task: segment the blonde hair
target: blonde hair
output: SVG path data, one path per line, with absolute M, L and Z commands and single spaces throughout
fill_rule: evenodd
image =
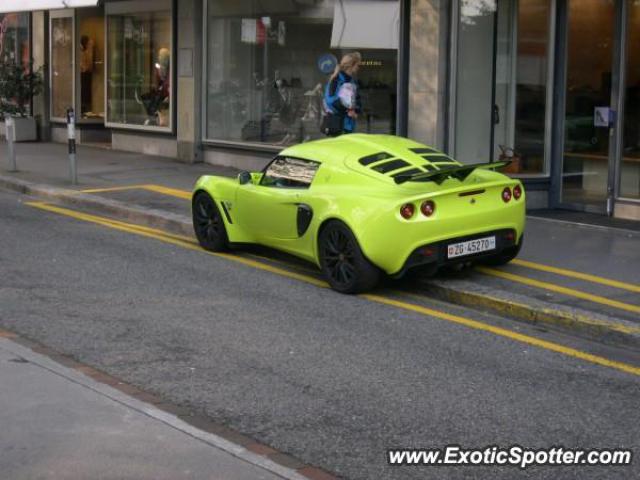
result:
M 337 77 L 340 71 L 344 71 L 353 69 L 357 65 L 359 65 L 362 61 L 362 55 L 358 52 L 352 52 L 344 55 L 343 56 L 340 62 L 336 67 L 330 79 L 332 81 Z

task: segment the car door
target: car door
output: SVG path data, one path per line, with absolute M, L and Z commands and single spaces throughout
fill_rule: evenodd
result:
M 239 222 L 244 229 L 263 241 L 268 242 L 280 240 L 289 240 L 298 238 L 298 218 L 301 199 L 306 193 L 320 164 L 316 162 L 302 159 L 283 156 L 278 156 L 265 169 L 259 184 L 248 183 L 239 187 L 236 200 Z

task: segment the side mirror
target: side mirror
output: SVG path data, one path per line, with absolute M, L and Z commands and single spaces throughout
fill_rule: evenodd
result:
M 248 183 L 251 183 L 252 179 L 252 176 L 250 172 L 246 171 L 242 171 L 238 176 L 238 180 L 240 185 L 244 185 Z

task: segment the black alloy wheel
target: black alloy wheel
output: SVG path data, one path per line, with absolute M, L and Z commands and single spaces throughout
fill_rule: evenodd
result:
M 359 293 L 372 289 L 378 283 L 380 275 L 379 269 L 369 262 L 364 256 L 354 235 L 346 225 L 338 221 L 332 221 L 322 229 L 319 239 L 319 251 L 321 267 L 326 278 L 333 289 L 342 293 Z
M 223 251 L 228 249 L 228 239 L 224 222 L 219 210 L 214 201 L 206 192 L 199 192 L 194 198 L 192 208 L 194 230 L 200 245 L 204 248 L 211 251 Z

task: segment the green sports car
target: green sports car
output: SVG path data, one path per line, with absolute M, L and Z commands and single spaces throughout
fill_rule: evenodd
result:
M 434 272 L 441 266 L 481 261 L 497 264 L 507 263 L 517 255 L 521 247 L 525 220 L 525 194 L 521 183 L 493 170 L 505 166 L 507 162 L 464 165 L 433 148 L 405 138 L 387 135 L 350 134 L 291 146 L 282 151 L 260 172 L 243 172 L 236 178 L 203 175 L 195 185 L 192 202 L 194 229 L 199 242 L 206 250 L 223 251 L 235 244 L 259 244 L 281 250 L 312 262 L 319 266 L 332 288 L 342 293 L 359 293 L 373 288 L 382 274 L 399 277 L 411 268 L 422 267 Z

